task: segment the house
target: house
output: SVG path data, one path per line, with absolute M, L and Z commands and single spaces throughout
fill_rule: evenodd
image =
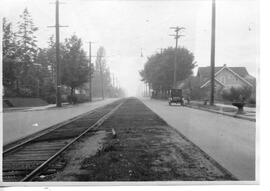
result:
M 252 89 L 252 93 L 255 98 L 256 84 L 256 79 L 248 73 L 245 67 L 228 67 L 225 65 L 221 67 L 215 67 L 215 97 L 217 98 L 221 98 L 221 94 L 222 90 L 227 89 L 233 87 L 242 87 L 246 86 Z M 211 68 L 209 67 L 200 67 L 199 66 L 198 71 L 196 76 L 192 76 L 180 83 L 178 87 L 183 89 L 189 94 L 193 94 L 195 93 L 191 91 L 197 90 L 195 94 L 195 96 L 202 97 L 209 96 L 210 94 L 210 76 Z

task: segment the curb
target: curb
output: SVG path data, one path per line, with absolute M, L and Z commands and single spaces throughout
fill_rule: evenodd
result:
M 256 122 L 256 119 L 252 118 L 249 118 L 244 116 L 236 115 L 235 113 L 235 115 L 222 112 L 218 111 L 216 111 L 209 109 L 197 106 L 185 105 L 183 106 L 188 107 L 189 107 L 189 108 L 201 110 L 210 112 L 223 115 L 235 118 L 246 120 Z

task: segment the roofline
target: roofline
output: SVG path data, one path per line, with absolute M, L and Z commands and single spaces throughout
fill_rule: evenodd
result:
M 208 85 L 206 84 L 210 83 L 210 81 L 209 79 L 207 82 L 203 84 L 200 88 L 202 88 L 206 86 Z M 225 85 L 221 82 L 219 80 L 215 79 L 215 81 L 216 81 L 220 84 L 225 87 Z
M 227 68 L 225 64 L 220 70 L 215 73 L 215 77 L 216 76 L 225 68 Z
M 215 77 L 223 70 L 226 68 L 227 69 L 243 81 L 245 82 L 252 87 L 253 87 L 253 85 L 242 77 L 235 72 L 231 69 L 225 65 L 220 69 L 220 70 L 215 73 Z M 209 83 L 210 81 L 210 79 L 204 83 L 201 87 L 202 87 Z M 217 81 L 219 82 L 218 79 Z M 221 81 L 220 83 L 222 84 Z
M 228 67 L 226 68 L 238 77 L 248 84 L 252 87 L 253 87 L 253 85 L 242 77 L 238 74 Z

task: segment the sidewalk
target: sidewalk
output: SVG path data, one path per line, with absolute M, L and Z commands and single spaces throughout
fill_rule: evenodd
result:
M 30 107 L 14 107 L 6 108 L 2 108 L 3 110 L 3 112 L 9 112 L 26 111 L 24 112 L 31 111 L 35 111 L 51 109 L 59 109 L 56 106 L 56 104 L 49 104 L 44 106 Z M 73 107 L 76 106 L 68 103 L 62 103 L 62 108 L 64 108 L 62 109 L 67 108 Z M 102 98 L 95 98 L 91 101 L 93 102 L 102 101 Z M 76 104 L 79 105 L 81 104 Z
M 188 107 L 196 109 L 200 109 L 206 111 L 224 115 L 241 119 L 243 119 L 256 122 L 256 108 L 246 107 L 244 107 L 244 114 L 237 114 L 237 108 L 231 105 L 227 105 L 219 103 L 217 103 L 213 106 L 208 105 L 204 105 L 202 102 L 196 101 L 190 101 L 190 104 L 185 104 L 186 107 Z
M 77 116 L 105 105 L 111 103 L 117 99 L 113 99 L 109 99 L 97 101 L 90 103 L 86 103 L 74 105 L 64 105 L 64 107 L 60 108 L 55 107 L 55 105 L 51 105 L 40 107 L 29 108 L 25 108 L 21 110 L 14 110 L 11 112 L 6 112 L 2 113 L 3 115 L 3 146 L 14 141 L 52 126 Z

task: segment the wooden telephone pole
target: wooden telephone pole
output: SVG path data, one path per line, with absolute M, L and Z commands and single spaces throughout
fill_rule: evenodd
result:
M 61 107 L 62 106 L 61 101 L 61 83 L 60 74 L 61 76 L 60 69 L 60 47 L 59 43 L 60 39 L 59 30 L 59 2 L 60 1 L 56 0 L 56 23 L 55 27 L 56 31 L 56 61 L 57 67 L 56 69 L 57 73 L 56 82 L 57 87 L 56 90 L 56 103 L 57 107 Z
M 182 27 L 176 26 L 178 27 L 170 27 L 172 30 L 173 28 L 176 34 L 172 35 L 169 36 L 173 36 L 176 40 L 175 49 L 174 66 L 174 70 L 173 81 L 173 88 L 176 88 L 177 72 L 177 55 L 178 39 L 182 36 L 184 35 L 179 35 L 179 31 L 184 29 L 186 28 Z
M 56 0 L 55 5 L 56 5 L 55 14 L 55 26 L 48 26 L 51 27 L 55 27 L 56 41 L 55 43 L 56 47 L 56 105 L 57 107 L 61 107 L 62 106 L 61 99 L 61 72 L 60 55 L 60 37 L 59 28 L 62 27 L 68 27 L 66 26 L 60 26 L 59 23 L 59 0 Z
M 215 25 L 216 15 L 215 0 L 212 0 L 212 23 L 211 46 L 211 78 L 210 82 L 211 86 L 210 101 L 210 105 L 214 105 L 214 101 L 215 85 L 215 53 Z

